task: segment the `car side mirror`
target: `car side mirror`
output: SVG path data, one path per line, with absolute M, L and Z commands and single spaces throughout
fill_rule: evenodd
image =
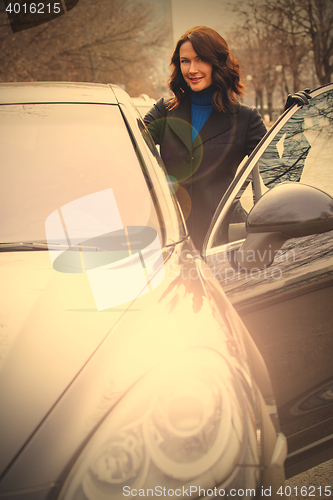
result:
M 326 193 L 316 188 L 296 182 L 286 182 L 278 185 L 266 192 L 248 214 L 246 225 L 247 237 L 235 256 L 236 264 L 242 268 L 249 270 L 255 268 L 260 269 L 271 264 L 277 252 L 287 239 L 322 233 L 333 230 L 333 198 Z

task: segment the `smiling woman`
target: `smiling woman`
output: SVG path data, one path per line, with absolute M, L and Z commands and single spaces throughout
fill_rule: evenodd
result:
M 230 52 L 226 41 L 215 30 L 202 26 L 189 29 L 179 40 L 174 50 L 171 60 L 172 71 L 169 87 L 173 94 L 171 99 L 160 99 L 144 118 L 156 144 L 160 144 L 160 151 L 172 185 L 184 212 L 190 234 L 198 249 L 201 249 L 204 238 L 214 213 L 223 195 L 234 177 L 237 167 L 245 156 L 250 154 L 267 131 L 257 109 L 239 103 L 237 97 L 242 95 L 244 87 L 241 82 L 238 62 Z

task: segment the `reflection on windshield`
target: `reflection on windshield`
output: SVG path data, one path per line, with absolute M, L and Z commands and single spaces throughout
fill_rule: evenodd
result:
M 154 228 L 143 226 L 123 226 L 120 213 L 118 209 L 113 190 L 110 188 L 73 201 L 53 212 L 48 217 L 45 224 L 48 243 L 50 247 L 50 257 L 55 270 L 64 273 L 81 273 L 86 272 L 95 301 L 98 310 L 106 309 L 129 301 L 150 291 L 161 283 L 164 278 L 164 270 L 161 246 L 157 232 Z M 67 240 L 68 247 L 55 251 L 53 247 Z M 96 248 L 95 252 L 85 250 L 85 245 Z
M 150 193 L 126 127 L 118 107 L 110 105 L 80 104 L 36 104 L 34 105 L 8 105 L 0 107 L 1 188 L 0 203 L 1 222 L 0 227 L 0 242 L 27 242 L 46 241 L 45 220 L 53 213 L 77 200 L 95 193 L 112 189 L 119 212 L 122 227 L 152 227 L 160 234 L 160 227 Z M 80 232 L 80 226 L 72 230 Z M 92 233 L 94 228 L 92 221 Z

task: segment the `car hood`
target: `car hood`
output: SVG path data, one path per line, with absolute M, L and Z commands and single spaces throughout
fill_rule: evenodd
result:
M 58 273 L 53 270 L 47 251 L 0 253 L 1 298 L 0 363 L 0 398 L 1 402 L 0 415 L 0 469 L 1 473 L 18 452 L 22 446 L 79 371 L 106 336 L 124 311 L 120 308 L 105 314 L 99 314 L 95 307 L 83 274 L 79 275 Z
M 131 303 L 98 312 L 86 276 L 54 272 L 47 252 L 17 252 L 0 254 L 0 271 L 2 286 L 1 350 L 0 407 L 0 472 L 4 475 L 8 467 L 20 458 L 2 483 L 0 491 L 28 487 L 55 480 L 73 453 L 121 396 L 150 369 L 180 350 L 192 347 L 210 347 L 230 357 L 226 341 L 231 334 L 226 319 L 212 314 L 211 299 L 207 295 L 200 268 L 205 263 L 195 258 L 180 265 L 177 255 L 185 252 L 182 246 L 169 258 L 164 281 L 154 290 Z M 49 458 L 43 457 L 35 472 L 26 466 L 33 449 L 40 457 L 45 451 L 45 442 L 50 441 L 53 459 L 45 468 L 45 476 L 40 472 Z M 220 305 L 225 309 L 231 308 L 221 292 Z M 214 287 L 215 280 L 205 266 L 205 277 L 210 276 Z M 16 482 L 19 476 L 21 485 Z M 14 469 L 21 470 L 18 475 Z

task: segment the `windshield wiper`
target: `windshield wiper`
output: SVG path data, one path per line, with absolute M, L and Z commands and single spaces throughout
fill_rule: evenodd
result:
M 68 250 L 73 251 L 102 251 L 103 249 L 96 245 L 88 245 L 82 244 L 74 246 L 70 246 L 66 243 L 62 244 L 54 243 L 48 243 L 45 241 L 34 242 L 24 241 L 22 242 L 10 242 L 0 243 L 0 252 L 26 251 L 64 251 Z
M 48 250 L 49 248 L 48 244 L 45 242 L 7 242 L 5 243 L 0 243 L 0 252 L 25 251 Z M 59 245 L 59 249 L 60 251 L 63 246 L 64 245 Z

